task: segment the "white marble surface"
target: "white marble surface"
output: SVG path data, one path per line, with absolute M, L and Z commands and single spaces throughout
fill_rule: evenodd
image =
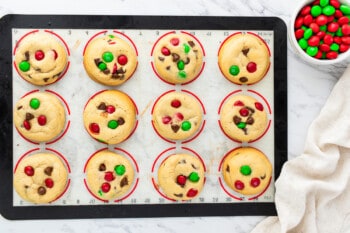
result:
M 0 0 L 0 14 L 12 13 L 19 14 L 97 14 L 116 15 L 120 14 L 145 15 L 189 15 L 228 16 L 278 16 L 288 23 L 292 12 L 299 1 L 277 0 L 194 0 L 190 1 L 158 0 L 138 1 L 134 0 L 76 1 L 61 0 L 57 1 L 24 1 Z M 257 217 L 209 217 L 175 218 L 129 219 L 99 219 L 77 220 L 51 220 L 29 221 L 8 221 L 0 216 L 0 232 L 20 232 L 33 233 L 49 231 L 53 233 L 97 232 L 102 233 L 117 232 L 121 233 L 126 232 L 158 232 L 177 233 L 192 232 L 211 233 L 215 231 L 220 233 L 231 232 L 241 233 L 250 232 L 258 222 L 262 220 L 264 216 Z M 304 63 L 293 52 L 288 43 L 288 116 L 289 120 L 288 127 L 288 155 L 290 159 L 302 153 L 307 130 L 312 120 L 317 116 L 332 88 L 345 68 L 346 63 L 328 67 L 314 67 Z

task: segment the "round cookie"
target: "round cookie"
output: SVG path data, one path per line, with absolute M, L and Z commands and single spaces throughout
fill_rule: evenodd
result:
M 21 198 L 27 201 L 35 203 L 48 203 L 54 201 L 62 195 L 65 190 L 67 185 L 68 175 L 67 168 L 58 156 L 50 153 L 40 153 L 36 154 L 30 155 L 21 160 L 18 164 L 14 174 L 14 188 Z
M 245 142 L 249 142 L 254 140 L 258 138 L 265 132 L 268 125 L 268 121 L 267 114 L 265 110 L 263 105 L 254 98 L 250 96 L 246 95 L 232 95 L 223 105 L 220 114 L 220 121 L 221 127 L 225 134 L 232 139 L 238 141 Z
M 199 195 L 204 185 L 205 176 L 204 167 L 201 161 L 197 157 L 187 154 L 173 154 L 166 158 L 161 164 L 158 170 L 158 183 L 160 188 L 164 193 L 168 197 L 175 200 L 189 200 L 194 198 Z
M 34 92 L 22 98 L 16 103 L 13 116 L 14 118 L 14 124 L 19 133 L 24 137 L 29 140 L 35 142 L 46 142 L 50 141 L 55 138 L 62 133 L 65 126 L 66 118 L 65 110 L 60 100 L 55 95 L 48 92 Z
M 33 32 L 24 37 L 17 45 L 14 59 L 16 68 L 22 78 L 35 85 L 47 85 L 56 82 L 62 75 L 67 67 L 68 58 L 66 49 L 62 42 L 52 34 L 45 32 Z
M 114 34 L 109 34 L 102 37 L 98 37 L 89 42 L 85 50 L 83 61 L 85 69 L 90 78 L 99 83 L 110 86 L 114 86 L 119 85 L 125 82 L 132 76 L 136 69 L 138 63 L 137 59 L 137 55 L 135 49 L 127 42 Z
M 83 113 L 84 125 L 89 134 L 94 138 L 101 142 L 108 144 L 117 144 L 127 139 L 134 130 L 136 122 L 136 109 L 134 104 L 128 95 L 118 90 L 107 90 L 99 93 L 91 98 L 86 105 Z
M 156 44 L 153 50 L 154 66 L 156 71 L 160 78 L 170 83 L 175 84 L 180 84 L 189 82 L 194 79 L 198 76 L 202 68 L 203 64 L 203 51 L 199 43 L 194 38 L 187 34 L 183 33 L 171 33 L 161 38 Z
M 272 173 L 272 166 L 268 158 L 260 151 L 254 148 L 246 147 L 248 148 L 240 148 L 236 149 L 231 152 L 224 158 L 222 166 L 222 173 L 225 183 L 233 190 L 244 195 L 253 195 L 262 193 L 267 187 L 269 185 Z
M 128 159 L 123 156 L 107 150 L 103 150 L 95 154 L 88 162 L 86 166 L 86 178 L 87 184 L 89 189 L 95 196 L 105 200 L 110 200 L 115 199 L 121 197 L 127 193 L 133 183 L 134 179 L 134 170 L 131 164 Z
M 198 100 L 194 97 L 189 94 L 182 92 L 177 92 L 173 91 L 166 94 L 159 98 L 155 104 L 153 109 L 152 116 L 153 124 L 156 131 L 163 137 L 167 139 L 174 140 L 184 140 L 194 135 L 198 130 L 202 123 L 202 118 L 203 112 L 200 104 Z
M 238 33 L 234 34 L 225 40 L 220 48 L 218 55 L 218 61 L 219 67 L 224 76 L 230 81 L 237 84 L 253 84 L 261 80 L 266 74 L 269 68 L 270 64 L 270 54 L 269 50 L 263 40 L 254 34 L 248 33 L 246 34 Z

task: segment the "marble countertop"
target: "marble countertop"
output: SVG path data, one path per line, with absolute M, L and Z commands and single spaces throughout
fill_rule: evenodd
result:
M 151 0 L 145 1 L 127 0 L 83 1 L 70 1 L 66 0 L 54 1 L 19 1 L 2 0 L 0 4 L 0 16 L 8 13 L 21 14 L 58 14 L 139 15 L 166 15 L 221 16 L 277 16 L 283 19 L 288 26 L 291 14 L 300 1 L 274 0 L 197 0 L 187 1 Z M 9 221 L 0 216 L 0 232 L 24 232 L 29 233 L 49 231 L 53 233 L 98 232 L 102 233 L 115 232 L 121 233 L 126 232 L 166 232 L 170 233 L 191 232 L 211 233 L 215 231 L 220 233 L 229 232 L 243 233 L 251 231 L 258 222 L 265 218 L 264 216 L 248 217 L 204 217 L 182 218 L 116 219 L 61 220 Z M 308 65 L 297 57 L 288 43 L 288 155 L 290 160 L 302 153 L 308 128 L 311 122 L 318 114 L 334 85 L 344 70 L 347 62 L 329 67 L 319 67 Z

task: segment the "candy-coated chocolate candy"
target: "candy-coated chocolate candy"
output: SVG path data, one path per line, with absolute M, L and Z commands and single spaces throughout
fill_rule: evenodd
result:
M 342 43 L 341 38 L 341 37 L 336 36 L 334 37 L 333 38 L 334 43 L 338 44 L 339 45 Z
M 175 46 L 179 45 L 179 39 L 177 38 L 172 38 L 170 41 L 171 44 Z
M 308 47 L 308 43 L 306 39 L 303 38 L 298 41 L 299 46 L 303 49 L 306 49 Z
M 111 187 L 109 183 L 106 182 L 102 184 L 101 187 L 102 192 L 106 193 L 109 192 Z
M 90 131 L 93 133 L 98 134 L 100 132 L 100 128 L 98 124 L 96 123 L 91 123 L 89 126 Z
M 107 127 L 108 125 L 108 128 L 112 129 L 116 129 L 118 126 L 118 121 L 114 120 L 111 120 L 109 121 Z
M 309 28 L 305 30 L 304 35 L 304 39 L 308 40 L 313 34 L 313 32 L 311 28 Z
M 257 64 L 254 62 L 250 62 L 248 63 L 246 68 L 248 72 L 253 73 L 257 70 Z
M 344 36 L 341 38 L 342 42 L 342 43 L 350 45 L 350 36 Z
M 330 0 L 330 5 L 334 6 L 337 10 L 340 6 L 340 2 L 337 0 Z
M 320 31 L 322 31 L 326 32 L 327 30 L 327 25 L 323 25 L 321 26 L 320 27 Z M 327 21 L 326 22 L 327 24 Z
M 320 31 L 315 35 L 321 39 L 319 40 L 323 39 L 326 34 L 324 31 Z
M 182 113 L 178 112 L 177 113 L 176 112 L 174 116 L 177 120 L 181 121 L 185 118 L 184 117 Z
M 313 17 L 311 15 L 307 15 L 305 16 L 304 17 L 304 24 L 305 26 L 309 26 L 312 22 L 313 21 Z
M 22 61 L 21 63 L 20 61 L 19 68 L 20 70 L 24 72 L 28 71 L 30 69 L 30 65 L 28 61 Z
M 162 119 L 162 123 L 165 124 L 169 124 L 171 122 L 172 118 L 169 116 L 164 116 Z
M 336 10 L 334 14 L 334 17 L 338 19 L 344 16 L 342 12 L 340 10 Z
M 342 33 L 346 36 L 350 35 L 350 25 L 346 24 L 344 24 L 343 26 L 342 24 L 341 30 L 342 28 Z
M 235 181 L 234 185 L 236 189 L 241 190 L 245 189 L 244 188 L 244 183 L 242 181 L 236 180 L 238 181 Z
M 102 59 L 106 62 L 108 63 L 112 61 L 113 61 L 114 57 L 112 53 L 110 52 L 104 52 L 102 55 Z
M 348 24 L 349 22 L 349 18 L 345 16 L 341 17 L 338 19 L 338 24 L 341 25 Z
M 184 121 L 183 123 L 182 121 L 181 128 L 183 131 L 187 131 L 191 129 L 191 123 L 188 121 Z
M 161 53 L 165 56 L 169 56 L 171 54 L 169 49 L 165 47 L 164 46 L 161 50 Z
M 249 110 L 247 108 L 243 108 L 239 110 L 240 115 L 244 117 L 248 116 L 249 114 Z
M 198 190 L 192 188 L 187 192 L 186 196 L 189 197 L 194 197 L 198 194 Z
M 180 78 L 186 78 L 187 77 L 187 73 L 183 70 L 181 71 L 179 71 L 178 74 Z
M 45 186 L 48 188 L 52 188 L 54 185 L 54 181 L 50 178 L 46 178 L 45 181 Z
M 239 67 L 236 65 L 232 65 L 229 69 L 229 73 L 234 76 L 238 75 L 240 71 Z
M 327 28 L 329 32 L 336 32 L 338 30 L 339 26 L 339 24 L 334 22 L 330 22 L 332 23 L 329 23 Z
M 30 122 L 28 120 L 24 120 L 23 125 L 23 126 L 26 130 L 30 130 L 31 128 Z
M 107 65 L 103 62 L 101 62 L 98 64 L 98 68 L 102 71 L 106 70 L 107 69 Z
M 109 182 L 114 180 L 115 178 L 113 174 L 113 172 L 107 171 L 109 172 L 105 172 L 104 179 Z
M 244 165 L 240 167 L 240 173 L 245 176 L 249 176 L 251 174 L 252 170 L 250 166 L 248 165 Z
M 175 99 L 171 101 L 171 106 L 175 108 L 179 108 L 181 105 L 181 101 L 177 99 Z
M 345 15 L 350 15 L 350 6 L 349 6 L 342 4 L 339 8 L 341 12 Z
M 335 18 L 332 14 L 331 16 L 328 16 L 327 19 L 328 23 L 332 22 L 336 19 Z
M 333 6 L 329 5 L 327 6 L 322 9 L 322 13 L 325 15 L 330 16 L 334 14 L 335 12 L 335 8 Z
M 330 46 L 327 44 L 321 44 L 319 47 L 319 48 L 322 52 L 326 52 L 330 51 Z
M 244 106 L 244 103 L 242 101 L 238 100 L 234 102 L 234 106 Z
M 190 46 L 189 45 L 185 43 L 184 45 L 183 43 L 185 55 L 186 54 L 190 52 Z
M 246 123 L 244 122 L 239 122 L 237 125 L 238 128 L 243 129 L 246 127 Z
M 336 36 L 340 37 L 344 36 L 343 35 L 341 28 L 342 27 L 339 27 L 336 33 Z
M 114 170 L 117 175 L 122 176 L 126 171 L 126 169 L 124 165 L 119 165 L 115 166 Z
M 341 44 L 339 48 L 339 52 L 343 52 L 342 53 L 347 51 L 349 49 L 349 45 L 345 44 Z
M 308 55 L 312 56 L 313 58 L 318 52 L 318 47 L 309 46 L 306 51 Z
M 250 182 L 250 185 L 255 188 L 256 186 L 257 188 L 260 184 L 260 179 L 256 177 L 254 178 L 252 178 Z
M 263 106 L 260 102 L 255 102 L 255 108 L 260 111 L 263 111 L 264 107 Z
M 24 173 L 28 176 L 33 176 L 35 172 L 33 167 L 31 166 L 26 166 L 24 169 Z
M 327 34 L 326 34 L 323 39 L 323 42 L 326 44 L 331 45 L 333 42 L 333 37 L 331 35 Z
M 324 7 L 328 5 L 329 5 L 329 0 L 320 0 L 320 4 L 319 2 L 320 6 Z
M 315 58 L 320 59 L 321 59 L 323 55 L 322 51 L 319 50 L 317 54 L 316 53 Z
M 324 26 L 323 25 L 327 24 L 328 20 L 328 18 L 324 15 L 320 15 L 316 18 L 315 22 L 320 26 Z
M 314 0 L 316 1 L 312 2 L 312 5 L 319 5 L 320 4 L 320 0 Z
M 296 39 L 301 39 L 302 38 L 304 34 L 304 30 L 303 29 L 299 29 L 295 31 L 295 35 Z
M 320 6 L 316 5 L 314 5 L 311 9 L 311 14 L 313 17 L 317 17 L 317 16 L 321 15 L 322 11 L 322 8 Z
M 36 98 L 32 98 L 30 101 L 30 103 L 29 103 L 31 108 L 36 110 L 37 109 L 40 107 L 40 100 Z
M 120 65 L 124 65 L 127 64 L 128 60 L 127 56 L 123 55 L 119 55 L 121 56 L 118 56 L 117 60 Z
M 38 118 L 38 124 L 42 126 L 46 125 L 47 121 L 47 119 L 45 115 L 40 115 Z
M 184 186 L 186 183 L 187 177 L 183 175 L 178 175 L 176 180 L 177 184 L 181 185 L 179 186 Z
M 44 59 L 45 55 L 43 51 L 41 50 L 39 50 L 35 52 L 35 59 L 39 61 L 43 59 Z
M 326 58 L 329 59 L 336 59 L 338 57 L 338 53 L 333 51 L 329 51 L 331 52 L 326 53 Z
M 307 5 L 308 6 L 305 6 L 301 9 L 300 14 L 304 16 L 309 14 L 311 10 L 311 6 Z
M 300 17 L 296 18 L 294 26 L 296 28 L 301 28 L 304 22 L 304 21 L 303 17 Z
M 179 60 L 177 63 L 177 68 L 180 70 L 184 70 L 185 66 L 185 64 L 183 60 Z
M 191 172 L 189 176 L 188 177 L 188 178 L 190 181 L 195 183 L 199 181 L 200 179 L 200 178 L 197 172 Z
M 318 46 L 320 42 L 320 38 L 317 36 L 312 36 L 308 41 L 308 45 L 311 46 Z
M 320 30 L 319 25 L 318 25 L 315 23 L 311 23 L 309 26 L 312 30 L 314 34 L 318 33 Z
M 106 108 L 106 112 L 110 114 L 111 114 L 115 112 L 115 107 L 111 105 L 108 105 Z

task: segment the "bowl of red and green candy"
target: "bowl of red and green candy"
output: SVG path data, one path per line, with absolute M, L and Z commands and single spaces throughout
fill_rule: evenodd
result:
M 350 6 L 349 1 L 333 0 L 304 0 L 296 9 L 292 17 L 289 33 L 289 37 L 293 46 L 297 52 L 304 60 L 317 65 L 325 65 L 337 63 L 350 57 Z

